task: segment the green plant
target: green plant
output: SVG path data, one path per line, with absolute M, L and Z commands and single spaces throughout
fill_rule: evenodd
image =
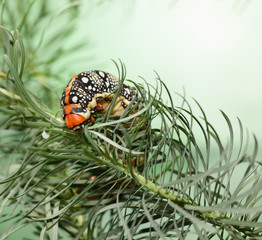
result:
M 128 80 L 136 89 L 138 96 L 121 117 L 106 115 L 96 114 L 96 124 L 86 126 L 84 131 L 74 132 L 68 130 L 60 116 L 59 103 L 53 92 L 44 87 L 43 96 L 47 91 L 52 100 L 48 103 L 58 102 L 51 107 L 44 106 L 43 101 L 33 92 L 28 89 L 38 81 L 39 69 L 46 69 L 49 64 L 56 60 L 51 53 L 43 63 L 40 55 L 35 55 L 22 36 L 30 33 L 22 31 L 28 22 L 26 19 L 35 0 L 23 11 L 21 24 L 8 27 L 11 23 L 3 21 L 10 7 L 3 0 L 2 8 L 3 57 L 1 61 L 0 86 L 1 136 L 6 139 L 1 144 L 1 161 L 8 159 L 0 184 L 1 214 L 0 222 L 10 222 L 10 228 L 0 236 L 3 240 L 15 231 L 27 225 L 32 225 L 36 235 L 42 239 L 187 239 L 192 236 L 196 239 L 262 239 L 261 206 L 261 164 L 256 162 L 257 144 L 255 136 L 253 152 L 249 155 L 244 144 L 243 127 L 239 120 L 240 138 L 240 148 L 235 148 L 233 128 L 226 114 L 222 112 L 229 129 L 230 137 L 229 143 L 224 145 L 215 129 L 208 121 L 204 112 L 199 104 L 195 102 L 202 115 L 198 118 L 187 100 L 181 95 L 181 106 L 174 106 L 172 95 L 165 84 L 157 74 L 154 87 L 142 78 L 140 83 Z M 230 185 L 234 175 L 243 164 L 245 171 L 234 188 Z M 115 62 L 121 83 L 126 79 L 126 70 L 124 64 Z M 40 74 L 57 77 L 55 70 L 50 69 L 47 74 L 45 70 Z M 45 40 L 43 33 L 36 51 L 45 51 L 41 47 Z M 205 147 L 199 145 L 200 137 L 196 137 L 200 131 L 205 142 Z M 39 13 L 39 19 L 47 19 L 51 12 Z M 169 98 L 169 105 L 163 103 L 162 97 L 165 92 Z M 74 15 L 76 3 L 69 3 Z M 216 147 L 216 152 L 211 154 L 211 149 Z M 44 0 L 39 3 L 48 6 Z M 8 206 L 9 212 L 2 211 Z M 30 83 L 30 79 L 34 79 L 35 83 Z M 135 108 L 136 114 L 130 114 Z

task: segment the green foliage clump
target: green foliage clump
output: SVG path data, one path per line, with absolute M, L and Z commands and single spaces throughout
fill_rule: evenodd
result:
M 239 120 L 240 136 L 240 149 L 235 148 L 233 129 L 227 115 L 222 112 L 229 129 L 230 141 L 225 147 L 219 135 L 207 119 L 200 105 L 196 102 L 203 118 L 198 118 L 185 98 L 181 96 L 182 102 L 181 106 L 174 106 L 172 97 L 167 87 L 157 74 L 155 87 L 142 78 L 140 83 L 126 79 L 126 69 L 122 63 L 116 65 L 121 83 L 126 80 L 136 89 L 137 95 L 121 117 L 110 116 L 110 107 L 106 115 L 96 114 L 96 124 L 85 126 L 84 131 L 74 132 L 68 130 L 60 116 L 59 101 L 56 95 L 48 86 L 48 82 L 42 84 L 41 79 L 60 79 L 57 70 L 49 66 L 66 52 L 55 40 L 63 32 L 63 38 L 69 37 L 73 30 L 73 25 L 69 24 L 59 31 L 50 31 L 48 39 L 44 37 L 53 19 L 64 10 L 68 11 L 70 16 L 76 16 L 79 2 L 70 2 L 60 10 L 51 14 L 50 2 L 39 0 L 26 4 L 2 1 L 1 26 L 3 48 L 2 52 L 0 80 L 1 164 L 5 165 L 0 182 L 0 223 L 10 223 L 8 228 L 0 237 L 5 240 L 14 232 L 28 225 L 32 226 L 36 235 L 43 239 L 186 239 L 191 236 L 201 239 L 257 239 L 262 237 L 261 206 L 261 165 L 256 162 L 257 143 L 254 137 L 254 151 L 248 155 L 243 142 L 243 127 Z M 231 186 L 231 180 L 241 165 L 245 165 L 245 171 L 239 178 L 236 187 Z M 205 148 L 201 147 L 200 141 L 195 132 L 201 133 L 205 142 Z M 163 103 L 162 96 L 165 92 L 169 97 L 169 105 Z M 57 51 L 45 51 L 47 47 L 58 46 Z M 20 16 L 20 21 L 17 25 L 12 12 Z M 38 95 L 33 87 L 37 85 L 43 94 Z M 217 154 L 211 154 L 211 147 L 217 147 Z M 28 19 L 32 13 L 34 21 Z M 111 107 L 116 99 L 116 94 L 112 101 Z M 4 211 L 7 206 L 10 212 Z M 31 10 L 38 7 L 38 11 Z M 29 43 L 30 38 L 34 44 Z

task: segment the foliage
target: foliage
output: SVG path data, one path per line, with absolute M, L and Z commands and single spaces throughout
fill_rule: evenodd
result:
M 261 204 L 261 164 L 256 162 L 257 144 L 254 136 L 254 151 L 249 155 L 244 144 L 243 127 L 239 120 L 240 138 L 240 148 L 235 148 L 233 128 L 226 114 L 222 112 L 230 134 L 230 141 L 225 146 L 214 128 L 208 121 L 200 105 L 195 101 L 203 117 L 198 118 L 185 98 L 181 96 L 182 102 L 181 106 L 174 106 L 173 98 L 167 87 L 156 73 L 156 83 L 153 87 L 144 79 L 139 83 L 126 79 L 126 70 L 124 64 L 115 62 L 121 82 L 126 80 L 136 88 L 137 95 L 121 117 L 110 116 L 110 107 L 106 115 L 96 114 L 96 124 L 86 126 L 84 131 L 74 132 L 67 129 L 59 114 L 59 110 L 45 106 L 42 100 L 31 90 L 30 79 L 37 81 L 40 69 L 48 69 L 49 63 L 56 60 L 51 53 L 43 62 L 40 53 L 38 56 L 22 36 L 39 37 L 39 31 L 34 32 L 34 25 L 25 20 L 33 4 L 41 4 L 45 7 L 46 1 L 32 1 L 30 5 L 25 5 L 21 25 L 13 25 L 3 20 L 6 13 L 9 17 L 10 6 L 2 1 L 2 42 L 4 46 L 0 77 L 0 91 L 1 133 L 5 140 L 1 144 L 1 161 L 9 159 L 0 182 L 1 216 L 0 222 L 10 222 L 10 227 L 0 238 L 5 239 L 14 232 L 27 225 L 32 225 L 40 239 L 118 239 L 186 239 L 191 236 L 197 239 L 262 239 Z M 43 44 L 50 44 L 41 34 L 37 51 L 44 51 Z M 50 14 L 49 10 L 34 15 L 40 19 L 47 19 Z M 169 96 L 169 104 L 165 104 L 162 99 L 164 92 Z M 200 147 L 199 131 L 205 142 L 205 147 Z M 232 178 L 238 174 L 238 183 L 232 187 Z M 69 3 L 70 11 L 77 11 L 74 7 L 77 3 Z M 53 69 L 49 69 L 49 76 L 58 77 Z M 239 166 L 245 166 L 243 174 L 239 174 Z M 69 37 L 71 26 L 64 26 Z M 7 214 L 4 210 L 8 205 L 12 210 Z M 50 39 L 55 39 L 57 33 L 50 34 Z M 211 149 L 216 147 L 217 151 L 211 154 Z M 47 75 L 44 70 L 40 74 Z

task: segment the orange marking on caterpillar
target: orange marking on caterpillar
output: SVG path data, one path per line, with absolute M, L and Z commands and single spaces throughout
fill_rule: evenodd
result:
M 65 121 L 67 125 L 68 128 L 71 129 L 75 127 L 76 126 L 80 125 L 86 121 L 86 120 L 83 116 L 73 113 L 71 113 L 65 116 Z
M 72 84 L 72 83 L 78 75 L 77 73 L 71 80 L 68 85 L 68 86 L 65 91 L 65 104 L 69 104 L 69 94 L 71 90 Z

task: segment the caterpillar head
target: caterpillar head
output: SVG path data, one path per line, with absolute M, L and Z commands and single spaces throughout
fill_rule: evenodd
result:
M 84 124 L 86 121 L 86 120 L 83 116 L 73 113 L 71 113 L 65 116 L 65 121 L 68 128 L 73 130 L 74 131 L 80 130 L 83 129 L 84 125 Z
M 73 104 L 69 104 L 64 107 L 64 119 L 68 128 L 74 130 L 72 131 L 77 131 L 83 129 L 85 124 L 93 120 L 90 112 L 90 110 L 86 109 L 83 111 L 83 109 L 77 105 Z

